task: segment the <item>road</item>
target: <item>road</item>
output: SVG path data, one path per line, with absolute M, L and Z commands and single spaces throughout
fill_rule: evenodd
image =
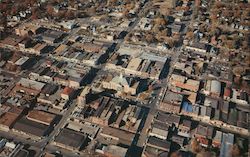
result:
M 66 112 L 63 114 L 62 118 L 58 124 L 57 124 L 52 132 L 49 136 L 44 139 L 46 140 L 43 140 L 41 145 L 39 146 L 42 146 L 40 150 L 42 151 L 38 152 L 36 156 L 39 157 L 40 157 L 42 153 L 43 154 L 47 147 L 47 146 L 50 147 L 48 144 L 55 139 L 56 135 L 58 135 L 60 131 L 60 129 L 64 127 L 64 126 L 67 122 L 67 120 L 76 106 L 76 100 L 75 100 L 71 102 L 70 101 L 70 105 Z
M 68 156 L 79 156 L 72 154 L 72 153 L 54 146 L 52 142 L 60 131 L 60 130 L 67 122 L 67 120 L 72 112 L 76 106 L 76 101 L 73 101 L 67 110 L 62 116 L 62 118 L 51 133 L 50 133 L 48 137 L 45 137 L 37 142 L 26 138 L 21 135 L 17 135 L 12 132 L 0 132 L 0 135 L 9 139 L 13 139 L 14 141 L 21 142 L 25 144 L 28 144 L 38 148 L 39 150 L 36 155 L 36 157 L 39 157 L 44 154 L 45 151 L 49 151 L 53 152 L 57 150 L 59 150 Z M 179 48 L 174 50 L 166 50 L 169 52 L 173 51 L 171 58 L 170 66 L 167 78 L 163 80 L 161 84 L 160 85 L 160 89 L 156 91 L 156 99 L 154 99 L 151 103 L 145 106 L 149 108 L 149 112 L 148 116 L 145 121 L 144 127 L 142 129 L 137 143 L 136 144 L 141 147 L 144 145 L 147 139 L 147 135 L 152 121 L 157 112 L 157 108 L 164 96 L 165 91 L 168 89 L 168 83 L 169 77 L 173 70 L 172 68 L 178 59 L 179 56 L 181 52 Z M 132 32 L 135 27 L 137 26 L 141 19 L 150 7 L 151 3 L 151 1 L 147 1 L 149 2 L 146 2 L 143 8 L 139 11 L 138 16 L 132 24 L 131 26 L 130 26 L 126 29 L 125 30 L 128 34 Z M 65 44 L 70 37 L 78 32 L 80 28 L 75 28 L 77 29 L 73 29 L 69 36 L 65 37 L 63 41 L 59 44 Z M 124 44 L 125 38 L 118 40 L 117 43 L 115 50 L 112 52 L 115 52 Z M 81 156 L 89 156 L 83 152 L 82 152 Z M 54 44 L 54 46 L 58 46 L 58 44 Z M 106 67 L 104 66 L 100 66 L 100 68 Z
M 12 131 L 7 132 L 3 131 L 0 131 L 0 136 L 8 139 L 12 139 L 16 142 L 20 142 L 24 144 L 26 144 L 39 148 L 40 150 L 41 151 L 37 152 L 36 157 L 40 157 L 48 147 L 49 150 L 55 150 L 56 152 L 56 149 L 51 149 L 54 147 L 52 147 L 49 145 L 48 145 L 55 137 L 59 132 L 62 127 L 66 124 L 68 118 L 76 106 L 76 100 L 75 100 L 71 102 L 69 107 L 62 117 L 58 124 L 56 125 L 54 129 L 49 135 L 50 136 L 45 137 L 40 140 L 35 141 L 35 140 L 29 138 L 24 135 L 19 134 Z

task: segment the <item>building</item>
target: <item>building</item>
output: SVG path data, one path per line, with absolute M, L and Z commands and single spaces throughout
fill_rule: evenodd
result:
M 216 80 L 212 80 L 211 82 L 211 86 L 210 93 L 211 95 L 216 97 L 220 97 L 221 91 L 221 82 L 220 82 Z
M 139 89 L 139 87 L 140 81 L 129 77 L 124 77 L 121 72 L 120 75 L 121 76 L 114 76 L 116 77 L 109 76 L 102 82 L 103 88 L 108 89 L 116 90 L 117 92 L 122 93 L 122 92 L 127 93 L 132 95 L 136 95 L 138 93 Z
M 35 34 L 42 33 L 40 32 L 44 29 L 40 27 L 40 26 L 32 24 L 25 24 L 15 29 L 16 36 L 17 35 L 22 36 L 26 36 L 30 34 Z
M 187 50 L 196 51 L 202 53 L 206 53 L 208 48 L 208 46 L 204 43 L 200 43 L 194 42 L 196 43 L 193 43 L 185 47 Z
M 200 124 L 199 124 L 195 131 L 195 136 L 202 146 L 207 147 L 208 147 L 209 143 L 209 139 L 210 141 L 214 135 L 214 128 L 211 126 L 204 126 Z
M 28 94 L 29 95 L 33 95 L 35 96 L 39 94 L 44 86 L 46 85 L 43 83 L 28 79 L 25 78 L 21 78 L 19 82 L 16 83 L 16 85 L 12 91 L 13 94 L 15 94 L 15 92 L 19 92 Z
M 26 135 L 35 139 L 39 139 L 49 134 L 52 128 L 44 124 L 33 121 L 28 119 L 24 117 L 21 118 L 21 119 L 16 122 L 13 128 L 13 131 L 19 133 Z
M 130 146 L 131 145 L 134 138 L 134 134 L 129 132 L 114 128 L 110 127 L 104 127 L 101 132 L 99 136 L 98 135 L 98 139 L 101 143 L 106 144 L 114 144 L 112 145 L 122 144 L 126 146 Z
M 159 106 L 159 109 L 163 111 L 165 111 L 171 113 L 179 113 L 181 109 L 181 105 L 183 100 L 183 96 L 180 94 L 168 91 L 165 94 L 163 99 Z
M 26 117 L 27 117 L 27 119 L 43 124 L 50 126 L 50 125 L 54 123 L 56 116 L 56 115 L 46 112 L 38 110 L 33 110 L 31 111 L 30 111 Z
M 45 43 L 37 43 L 37 44 L 30 48 L 24 50 L 27 52 L 38 55 L 43 54 L 49 52 L 49 46 Z
M 88 98 L 93 101 L 91 101 L 85 104 L 83 108 L 75 113 L 79 115 L 78 118 L 83 119 L 86 121 L 104 126 L 110 126 L 133 133 L 136 133 L 140 125 L 143 121 L 143 117 L 145 113 L 145 109 L 144 111 L 141 106 L 132 105 L 127 102 L 126 101 L 112 98 L 100 96 L 100 97 L 93 100 L 93 98 Z
M 179 125 L 178 130 L 178 135 L 185 137 L 191 137 L 192 122 L 192 121 L 184 119 Z
M 103 145 L 102 146 L 97 148 L 96 151 L 96 152 L 105 155 L 103 156 L 114 157 L 126 157 L 127 151 L 129 149 L 120 146 L 114 145 L 106 145 L 108 146 Z
M 87 136 L 81 133 L 67 128 L 63 128 L 60 132 L 56 137 L 54 143 L 57 146 L 70 150 L 80 150 L 87 144 L 88 140 Z
M 20 119 L 23 113 L 24 109 L 12 106 L 4 105 L 3 104 L 0 108 L 5 110 L 3 113 L 1 110 L 0 121 L 0 129 L 4 131 L 8 131 L 13 128 L 14 124 Z
M 156 121 L 152 124 L 151 128 L 151 132 L 149 134 L 150 136 L 154 136 L 156 137 L 165 140 L 163 139 L 167 139 L 168 135 L 168 130 L 170 126 L 169 124 L 164 123 L 157 121 Z
M 73 88 L 67 87 L 65 87 L 62 92 L 61 94 L 61 98 L 66 99 L 64 100 L 69 100 L 73 98 L 74 96 L 74 92 L 75 92 Z
M 197 92 L 199 90 L 200 82 L 201 81 L 190 79 L 189 79 L 186 77 L 181 75 L 173 74 L 172 74 L 170 78 L 170 82 L 173 87 L 177 92 L 178 88 L 179 88 L 189 91 L 193 92 Z M 176 89 L 177 87 L 177 91 Z
M 233 146 L 234 142 L 234 134 L 229 133 L 227 134 L 228 133 L 223 133 L 222 136 L 222 140 L 220 150 L 220 157 L 231 157 L 231 150 Z
M 45 31 L 42 35 L 42 37 L 43 41 L 44 41 L 49 44 L 57 43 L 58 42 L 64 37 L 64 33 L 59 31 L 53 30 L 49 30 Z
M 162 156 L 168 156 L 170 152 L 171 142 L 169 141 L 160 139 L 156 137 L 151 137 L 153 136 L 149 137 L 146 145 L 143 152 L 142 156 L 145 157 Z
M 221 146 L 222 137 L 223 133 L 220 131 L 216 130 L 215 135 L 213 138 L 212 142 L 212 146 L 215 147 L 216 147 L 220 148 Z
M 158 112 L 154 120 L 155 121 L 157 121 L 163 123 L 168 124 L 169 128 L 170 126 L 173 127 L 178 127 L 179 125 L 180 120 L 180 116 L 177 115 L 164 112 Z

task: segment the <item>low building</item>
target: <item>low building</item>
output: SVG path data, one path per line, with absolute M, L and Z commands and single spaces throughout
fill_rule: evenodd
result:
M 167 91 L 165 94 L 163 99 L 159 106 L 159 108 L 160 110 L 165 111 L 171 113 L 179 113 L 181 109 L 181 105 L 183 100 L 183 96 L 180 94 L 175 93 L 173 92 Z
M 36 34 L 41 33 L 42 29 L 40 26 L 32 24 L 25 24 L 23 25 L 22 25 L 19 27 L 15 29 L 15 33 L 20 36 L 26 36 L 32 34 Z
M 172 139 L 172 142 L 174 142 L 181 146 L 185 145 L 186 143 L 186 138 L 182 136 L 177 135 L 173 135 L 171 139 Z
M 24 134 L 33 138 L 38 139 L 39 139 L 49 134 L 52 128 L 44 124 L 39 123 L 34 121 L 28 120 L 27 118 L 23 117 L 21 119 L 16 122 L 13 128 L 13 131 L 16 132 L 23 134 Z
M 66 99 L 64 100 L 69 100 L 73 98 L 74 96 L 74 92 L 75 92 L 73 88 L 67 87 L 65 87 L 62 92 L 61 94 L 61 98 Z
M 114 128 L 110 127 L 104 127 L 101 132 L 98 138 L 99 141 L 104 144 L 114 144 L 112 145 L 122 144 L 128 146 L 130 146 L 131 145 L 134 138 L 134 134 L 133 134 L 129 132 Z
M 14 124 L 20 119 L 24 110 L 22 108 L 18 108 L 13 106 L 2 105 L 1 108 L 5 108 L 8 110 L 6 110 L 7 112 L 2 113 L 0 116 L 0 129 L 4 131 L 8 131 L 13 128 Z
M 143 152 L 143 157 L 160 156 L 168 156 L 168 155 L 170 152 L 171 142 L 169 141 L 160 139 L 156 137 L 149 137 L 149 138 Z
M 187 138 L 191 137 L 192 122 L 192 121 L 184 119 L 179 125 L 178 130 L 178 135 L 186 137 L 189 137 Z
M 150 133 L 149 134 L 150 136 L 154 136 L 161 139 L 167 139 L 168 135 L 169 124 L 164 123 L 157 121 L 156 121 L 152 124 L 151 128 L 152 128 Z
M 79 132 L 77 132 L 73 130 L 65 128 L 63 128 L 61 132 L 56 136 L 54 143 L 57 146 L 70 150 L 80 150 L 87 144 L 88 140 L 88 138 L 83 134 Z
M 195 135 L 202 146 L 207 147 L 209 144 L 209 140 L 211 140 L 214 135 L 214 128 L 211 126 L 204 126 L 200 124 L 199 124 L 197 128 L 196 127 Z
M 17 83 L 13 90 L 11 91 L 14 92 L 13 94 L 18 91 L 24 93 L 31 95 L 37 95 L 41 92 L 42 88 L 46 85 L 43 83 L 32 80 L 24 78 L 20 78 L 22 79 L 18 82 Z
M 211 86 L 210 93 L 211 95 L 216 97 L 220 97 L 221 91 L 221 82 L 220 82 L 216 80 L 212 80 L 211 82 Z
M 42 38 L 44 42 L 45 41 L 47 43 L 51 44 L 59 42 L 63 37 L 64 35 L 64 33 L 59 31 L 52 30 L 48 30 L 42 34 Z
M 234 142 L 234 134 L 229 133 L 227 134 L 228 133 L 223 133 L 222 136 L 222 140 L 220 150 L 220 156 L 218 157 L 231 157 L 231 152 Z
M 206 53 L 208 48 L 208 46 L 204 43 L 200 43 L 194 42 L 196 43 L 193 43 L 185 47 L 187 50 L 197 51 L 198 52 L 202 53 Z
M 37 110 L 33 110 L 31 111 L 30 111 L 26 117 L 27 117 L 27 119 L 40 123 L 44 124 L 49 126 L 54 123 L 56 116 L 56 115 L 46 112 Z
M 212 146 L 215 147 L 220 148 L 221 147 L 222 135 L 223 133 L 220 131 L 216 130 L 215 135 L 213 138 L 212 142 Z
M 120 146 L 114 145 L 103 146 L 105 145 L 102 146 L 97 148 L 96 151 L 96 152 L 105 155 L 103 156 L 114 157 L 126 157 L 126 156 L 128 149 L 129 148 L 125 148 Z
M 103 88 L 108 89 L 116 90 L 116 91 L 120 93 L 122 92 L 127 93 L 132 95 L 136 95 L 137 94 L 139 90 L 139 86 L 140 82 L 139 79 L 137 82 L 135 79 L 127 77 L 124 77 L 121 72 L 120 76 L 117 76 L 113 77 L 109 76 L 102 82 Z

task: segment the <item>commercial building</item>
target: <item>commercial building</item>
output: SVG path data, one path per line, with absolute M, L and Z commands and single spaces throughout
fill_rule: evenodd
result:
M 26 117 L 27 117 L 27 119 L 43 124 L 50 126 L 50 125 L 54 123 L 56 116 L 56 115 L 46 112 L 38 110 L 33 110 L 31 111 L 30 111 Z
M 64 128 L 63 128 L 61 132 L 56 136 L 54 143 L 57 146 L 70 150 L 79 150 L 83 148 L 87 143 L 88 142 L 88 138 L 83 134 L 79 132 L 70 129 Z
M 24 117 L 21 118 L 21 119 L 16 122 L 13 128 L 13 131 L 19 133 L 29 136 L 35 139 L 39 139 L 49 134 L 52 128 L 44 124 L 33 121 L 28 119 Z

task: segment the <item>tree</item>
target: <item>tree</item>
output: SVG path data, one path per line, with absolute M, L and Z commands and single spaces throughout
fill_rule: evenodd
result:
M 68 19 L 73 19 L 74 17 L 74 12 L 70 10 L 67 10 L 65 14 L 65 17 Z
M 248 50 L 249 49 L 249 45 L 248 41 L 244 41 L 246 40 L 242 41 L 242 49 L 244 50 Z
M 234 47 L 233 40 L 227 40 L 225 43 L 225 47 L 227 47 L 229 49 L 233 49 Z
M 53 7 L 50 3 L 48 6 L 47 4 L 47 11 L 49 15 L 53 15 L 54 11 Z
M 149 33 L 148 32 L 145 36 L 145 40 L 149 43 L 154 43 L 155 41 L 155 39 L 153 35 Z
M 201 152 L 202 149 L 199 143 L 195 137 L 193 140 L 192 138 L 191 145 L 191 151 L 196 154 L 200 152 Z
M 154 21 L 156 25 L 158 25 L 163 26 L 167 24 L 166 20 L 162 17 L 157 17 Z
M 170 38 L 167 38 L 166 41 L 169 46 L 170 48 L 171 46 L 171 48 L 175 46 L 174 40 Z
M 172 157 L 182 157 L 181 154 L 177 151 L 175 152 L 174 152 L 169 156 Z
M 16 15 L 18 11 L 16 6 L 13 6 L 11 9 L 11 15 Z
M 187 32 L 186 37 L 189 39 L 193 39 L 194 35 L 195 34 L 191 31 L 189 32 Z
M 235 143 L 231 149 L 231 153 L 232 157 L 240 157 L 241 155 L 240 149 L 238 145 L 236 144 Z
M 202 151 L 198 153 L 196 157 L 215 157 L 215 153 L 210 151 L 206 151 L 202 150 Z

